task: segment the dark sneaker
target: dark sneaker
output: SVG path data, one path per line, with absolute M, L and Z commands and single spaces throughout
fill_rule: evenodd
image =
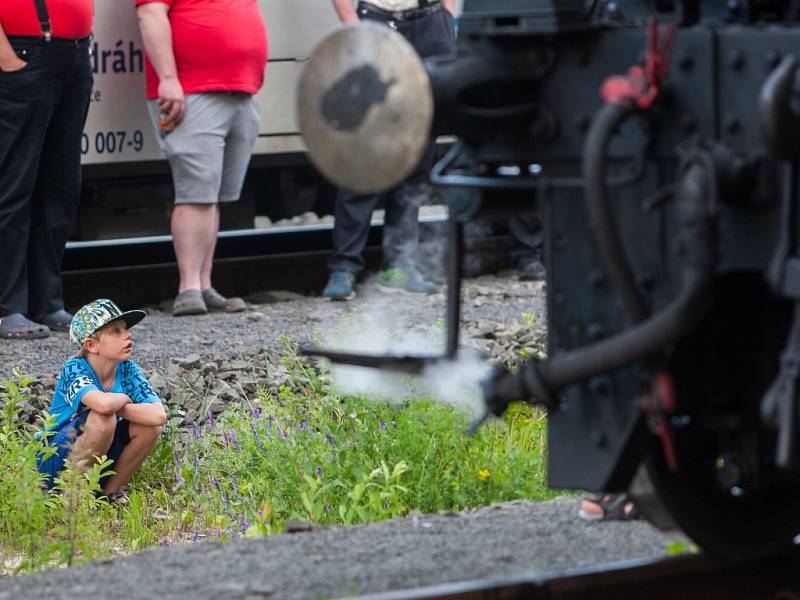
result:
M 378 287 L 384 291 L 391 292 L 398 292 L 412 294 L 432 294 L 438 292 L 438 287 L 434 284 L 424 279 L 421 273 L 414 267 L 408 268 L 392 268 L 378 272 Z
M 546 271 L 544 266 L 540 260 L 536 258 L 526 259 L 520 260 L 517 266 L 517 273 L 520 281 L 538 281 L 546 279 Z
M 331 274 L 322 294 L 324 298 L 336 301 L 340 301 L 349 300 L 355 297 L 355 285 L 356 279 L 354 274 L 348 271 L 336 271 Z

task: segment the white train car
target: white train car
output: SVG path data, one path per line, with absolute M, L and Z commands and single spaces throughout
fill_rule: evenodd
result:
M 83 201 L 73 239 L 90 240 L 166 233 L 171 194 L 168 168 L 160 155 L 146 107 L 143 45 L 139 34 L 134 2 L 97 2 L 92 55 L 95 84 L 87 122 L 82 138 L 82 160 L 84 167 Z M 230 229 L 252 227 L 254 215 L 264 213 L 264 206 L 270 204 L 278 217 L 299 213 L 310 207 L 323 184 L 305 162 L 303 144 L 298 132 L 295 113 L 296 84 L 305 61 L 316 43 L 339 23 L 329 0 L 259 0 L 269 33 L 269 58 L 264 85 L 259 97 L 262 109 L 261 125 L 243 201 L 229 210 L 223 218 L 223 226 Z

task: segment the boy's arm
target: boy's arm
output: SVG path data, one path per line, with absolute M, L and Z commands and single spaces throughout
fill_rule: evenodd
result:
M 151 402 L 153 403 L 126 404 L 121 410 L 117 412 L 118 416 L 128 420 L 132 423 L 149 426 L 160 426 L 166 424 L 166 413 L 163 405 L 159 402 Z
M 25 67 L 26 63 L 17 56 L 6 35 L 1 22 L 0 25 L 0 70 L 7 72 L 17 71 Z
M 177 124 L 182 117 L 185 107 L 185 99 L 183 89 L 179 80 L 173 46 L 171 26 L 168 15 L 170 8 L 167 4 L 157 1 L 140 4 L 137 8 L 137 13 L 142 40 L 149 59 L 159 79 L 158 98 L 158 105 L 162 112 L 166 113 L 166 118 L 169 125 Z
M 100 414 L 108 415 L 117 413 L 126 405 L 131 403 L 131 399 L 128 395 L 119 393 L 109 393 L 98 390 L 92 390 L 85 393 L 81 398 L 81 402 L 90 409 Z

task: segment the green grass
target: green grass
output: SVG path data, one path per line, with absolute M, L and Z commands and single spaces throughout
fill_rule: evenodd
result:
M 404 515 L 411 511 L 455 510 L 519 498 L 542 500 L 556 495 L 545 486 L 546 422 L 542 413 L 523 406 L 512 408 L 502 421 L 491 422 L 470 438 L 463 433 L 469 417 L 456 409 L 422 399 L 408 399 L 400 403 L 374 402 L 362 397 L 339 397 L 331 391 L 328 378 L 287 350 L 282 360 L 300 386 L 281 388 L 276 395 L 264 389 L 242 404 L 232 405 L 204 428 L 187 431 L 168 425 L 160 443 L 132 481 L 128 504 L 108 506 L 93 496 L 103 464 L 95 465 L 85 476 L 69 469 L 63 474 L 59 496 L 43 492 L 35 466 L 36 455 L 45 448 L 35 435 L 42 425 L 29 426 L 19 421 L 22 381 L 0 383 L 3 417 L 0 432 L 0 571 L 25 571 L 133 551 L 152 545 L 265 535 L 281 531 L 288 519 L 297 519 L 321 525 L 366 523 Z

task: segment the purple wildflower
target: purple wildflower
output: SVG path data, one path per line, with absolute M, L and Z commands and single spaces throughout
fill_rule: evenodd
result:
M 227 448 L 229 444 L 228 437 L 225 431 L 220 431 L 220 436 L 223 442 L 225 447 Z
M 253 415 L 254 419 L 258 420 L 260 418 L 261 412 L 260 408 L 258 406 L 254 406 L 250 408 Z
M 209 409 L 207 415 L 208 413 L 208 419 L 212 429 L 212 431 L 216 431 L 216 423 L 213 412 Z
M 191 424 L 193 432 L 194 439 L 197 440 L 201 437 L 198 425 L 197 425 L 196 421 L 192 420 Z
M 326 434 L 326 439 L 329 444 L 333 446 L 334 444 L 335 446 L 336 441 L 334 436 L 330 434 Z
M 390 507 L 390 503 L 388 502 L 384 502 L 383 504 L 383 508 L 386 510 L 388 510 Z
M 321 477 L 322 473 L 322 468 L 320 464 L 317 464 L 315 467 L 315 472 L 318 477 Z
M 197 453 L 193 454 L 194 472 L 194 487 L 195 491 L 199 491 L 200 486 L 199 475 L 199 459 Z
M 176 477 L 177 482 L 179 487 L 184 487 L 184 481 L 181 473 L 180 466 L 180 460 L 178 454 L 177 446 L 173 446 L 173 461 L 175 469 Z
M 251 422 L 250 425 L 251 430 L 253 434 L 258 447 L 260 449 L 262 448 L 262 444 L 260 438 L 260 437 L 254 423 Z
M 326 454 L 326 458 L 328 462 L 332 462 L 333 460 L 333 455 L 329 455 L 331 454 L 327 455 Z
M 242 533 L 246 532 L 246 530 L 250 528 L 250 526 L 249 522 L 245 519 L 244 512 L 240 510 L 240 524 Z
M 230 435 L 230 439 L 238 452 L 242 451 L 241 450 L 241 447 L 238 441 L 238 439 L 235 430 L 232 430 Z
M 284 440 L 288 439 L 288 432 L 284 430 L 282 433 L 282 438 L 283 436 Z
M 385 421 L 381 421 L 379 426 L 382 431 L 385 431 L 387 427 L 387 425 Z
M 331 512 L 329 511 L 332 510 L 332 506 L 330 503 L 326 503 L 325 507 L 325 511 L 327 512 Z
M 198 536 L 196 531 L 193 531 L 192 533 L 191 540 L 191 544 L 196 544 L 198 541 Z
M 232 474 L 231 479 L 232 487 L 233 489 L 235 498 L 238 499 L 239 497 L 239 491 L 237 483 L 236 476 Z
M 218 493 L 221 493 L 221 487 L 219 482 L 216 478 L 216 477 L 212 475 L 212 482 L 216 489 Z

